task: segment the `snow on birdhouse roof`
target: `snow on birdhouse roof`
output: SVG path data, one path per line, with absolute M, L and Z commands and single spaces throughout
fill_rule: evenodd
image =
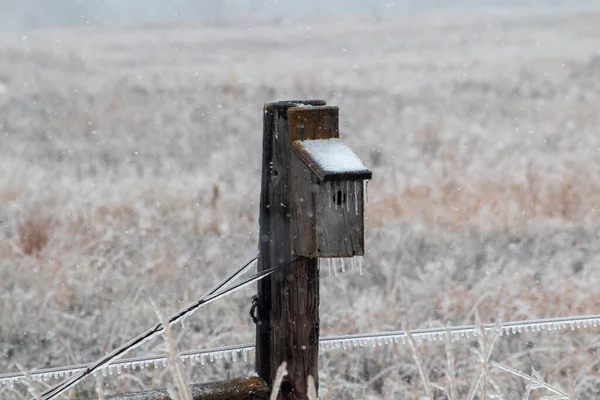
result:
M 294 151 L 299 157 L 318 177 L 321 181 L 346 180 L 360 180 L 371 179 L 372 173 L 366 167 L 357 155 L 346 145 L 340 139 L 334 138 L 329 139 L 325 139 L 294 141 L 293 146 Z

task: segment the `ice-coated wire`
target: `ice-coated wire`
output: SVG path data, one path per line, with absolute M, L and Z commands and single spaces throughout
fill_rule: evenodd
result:
M 239 283 L 232 285 L 231 283 L 244 272 L 258 259 L 258 254 L 247 262 L 238 270 L 224 280 L 195 302 L 169 317 L 168 321 L 171 325 L 176 323 L 181 319 L 187 317 L 192 314 L 200 308 L 210 303 L 228 295 L 269 275 L 276 270 L 288 264 L 281 265 L 267 270 L 262 271 L 247 279 Z M 69 378 L 42 393 L 42 400 L 52 400 L 82 380 L 102 367 L 111 363 L 124 355 L 129 351 L 148 341 L 164 331 L 164 327 L 162 323 L 158 323 L 148 330 L 102 358 L 84 370 Z
M 500 336 L 526 332 L 557 331 L 569 328 L 571 330 L 600 326 L 600 314 L 583 316 L 517 321 L 503 323 L 501 327 Z M 358 344 L 362 346 L 366 344 L 380 345 L 386 341 L 397 343 L 401 342 L 404 344 L 406 337 L 406 331 L 394 331 L 390 332 L 382 332 L 350 335 L 332 336 L 320 339 L 320 345 L 325 348 L 333 348 L 349 344 L 354 346 Z M 453 327 L 421 329 L 408 331 L 416 341 L 443 341 L 449 331 L 453 341 L 479 335 L 479 328 L 475 325 L 466 325 Z M 496 329 L 496 324 L 484 324 L 484 329 L 486 333 Z
M 507 335 L 528 332 L 538 332 L 542 331 L 553 332 L 568 329 L 572 331 L 590 327 L 600 327 L 600 315 L 588 315 L 571 317 L 505 322 L 501 327 L 501 335 Z M 383 332 L 332 336 L 320 338 L 320 346 L 322 350 L 337 349 L 344 349 L 369 346 L 374 347 L 392 344 L 407 344 L 406 331 Z M 248 362 L 248 353 L 254 349 L 253 343 L 184 352 L 180 354 L 183 362 L 188 361 L 192 366 L 196 363 L 204 365 L 207 360 L 213 362 L 218 359 L 232 359 L 241 353 L 244 362 Z M 408 331 L 415 341 L 437 341 L 441 343 L 446 339 L 446 335 L 450 334 L 452 340 L 460 340 L 469 339 L 480 334 L 478 326 L 474 325 L 412 330 Z M 83 364 L 52 368 L 28 372 L 34 381 L 54 379 L 75 374 L 89 369 L 94 364 Z M 116 360 L 110 365 L 117 368 L 117 374 L 120 368 L 134 370 L 138 368 L 142 369 L 152 365 L 165 366 L 166 355 L 156 355 Z M 5 385 L 11 386 L 26 379 L 25 375 L 22 372 L 0 375 L 0 386 Z M 483 329 L 487 332 L 496 329 L 496 324 L 485 324 Z M 106 365 L 102 369 L 103 374 L 107 370 Z

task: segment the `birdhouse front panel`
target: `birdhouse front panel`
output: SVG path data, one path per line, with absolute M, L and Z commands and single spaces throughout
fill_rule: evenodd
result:
M 372 174 L 352 151 L 338 139 L 293 141 L 292 170 L 292 190 L 293 194 L 292 213 L 292 222 L 294 235 L 292 243 L 294 253 L 299 256 L 310 257 L 350 257 L 364 254 L 364 183 Z
M 363 181 L 356 181 L 343 180 L 337 181 L 318 182 L 315 205 L 316 209 L 315 219 L 316 223 L 316 239 L 317 247 L 316 251 L 317 257 L 350 257 L 358 255 L 364 255 L 364 212 Z

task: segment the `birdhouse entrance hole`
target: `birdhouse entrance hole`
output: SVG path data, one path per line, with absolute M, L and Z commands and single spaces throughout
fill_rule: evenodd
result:
M 335 194 L 334 192 L 333 199 L 334 203 L 340 206 L 347 203 L 347 194 L 343 192 L 340 190 L 338 190 Z

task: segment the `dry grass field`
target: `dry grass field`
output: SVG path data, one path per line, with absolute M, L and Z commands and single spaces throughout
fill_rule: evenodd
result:
M 256 251 L 263 102 L 294 98 L 321 98 L 340 107 L 342 136 L 374 171 L 367 208 L 367 252 L 364 276 L 353 271 L 321 279 L 321 335 L 472 323 L 477 312 L 483 321 L 511 320 L 600 313 L 600 14 L 503 17 L 485 14 L 430 14 L 383 21 L 345 19 L 312 23 L 150 26 L 104 30 L 82 29 L 42 32 L 25 38 L 0 38 L 0 373 L 92 361 L 156 322 L 151 298 L 166 315 L 191 302 Z M 600 396 L 600 331 L 591 329 L 579 332 L 527 334 L 497 340 L 491 360 L 531 373 L 532 366 L 549 382 L 584 400 Z M 426 392 L 408 347 L 392 346 L 348 352 L 329 351 L 321 359 L 321 396 L 326 399 L 422 399 Z M 254 327 L 248 315 L 252 290 L 248 289 L 203 310 L 173 331 L 180 351 L 254 341 Z M 449 379 L 444 345 L 424 345 L 418 350 L 436 398 L 444 399 L 451 380 L 462 400 L 480 367 L 477 340 L 455 343 L 456 379 Z M 105 393 L 165 386 L 166 374 L 161 369 L 104 378 Z M 526 381 L 490 367 L 488 398 L 521 399 Z M 203 382 L 252 373 L 252 363 L 235 365 L 220 362 L 190 370 L 190 381 Z M 73 398 L 94 394 L 92 379 L 68 394 Z M 161 339 L 137 350 L 137 354 L 164 351 Z M 2 388 L 1 398 L 28 398 L 20 392 Z M 537 390 L 528 398 L 537 399 L 549 392 Z

